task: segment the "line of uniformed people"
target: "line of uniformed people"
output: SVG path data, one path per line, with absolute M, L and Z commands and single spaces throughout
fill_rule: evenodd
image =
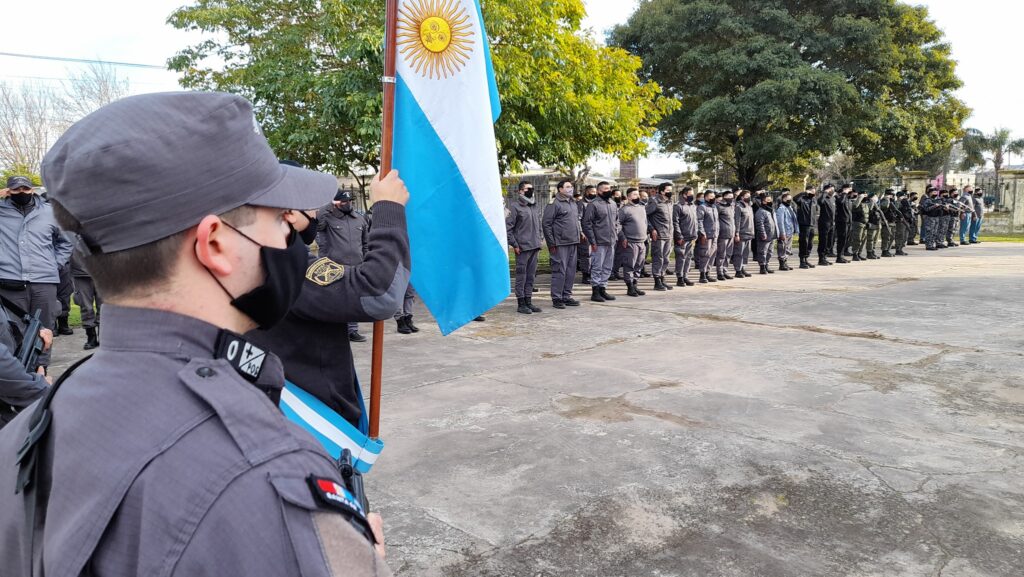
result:
M 559 181 L 552 203 L 539 207 L 532 183 L 521 181 L 506 213 L 507 242 L 515 254 L 515 291 L 519 314 L 542 312 L 532 301 L 541 247 L 547 246 L 551 257 L 551 301 L 556 310 L 581 305 L 573 296 L 576 272 L 582 272 L 582 283 L 590 285 L 592 302 L 616 300 L 607 290 L 609 280 L 623 280 L 629 297 L 644 296 L 637 282 L 646 275 L 646 257 L 650 252 L 654 291 L 668 291 L 674 287 L 667 281 L 672 253 L 677 287 L 693 286 L 688 274 L 695 264 L 701 285 L 752 276 L 747 269 L 751 259 L 758 264 L 760 274 L 773 274 L 772 261 L 777 258 L 779 271 L 790 271 L 794 237 L 798 239 L 799 269 L 815 268 L 810 259 L 817 234 L 818 266 L 908 255 L 903 249 L 914 242 L 919 229 L 930 251 L 944 237 L 946 246 L 957 246 L 952 240 L 956 226 L 960 226 L 962 243 L 976 242 L 984 207 L 980 195 L 967 188 L 959 202 L 929 187 L 928 196 L 919 208 L 916 193 L 888 189 L 881 195 L 856 191 L 852 185 L 825 185 L 820 192 L 812 185 L 794 197 L 787 188 L 775 195 L 763 190 L 709 190 L 698 196 L 691 187 L 682 187 L 678 201 L 673 200 L 674 186 L 664 182 L 651 197 L 633 187 L 623 195 L 608 182 L 586 187 L 581 196 L 570 180 Z

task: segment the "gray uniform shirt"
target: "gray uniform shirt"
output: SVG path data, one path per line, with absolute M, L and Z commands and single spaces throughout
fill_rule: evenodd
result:
M 673 231 L 675 240 L 692 240 L 698 237 L 698 232 L 697 207 L 693 204 L 683 201 L 675 204 L 673 208 Z
M 754 238 L 754 215 L 752 206 L 741 201 L 737 201 L 735 205 L 735 222 L 736 232 L 742 241 L 750 240 Z
M 962 194 L 959 199 L 959 202 L 963 204 L 966 208 L 965 211 L 966 213 L 966 209 L 970 209 L 973 219 L 973 212 L 975 208 L 973 200 L 973 195 L 969 194 Z
M 778 228 L 774 211 L 770 207 L 760 209 L 754 216 L 756 232 L 758 238 L 762 241 L 769 241 L 778 238 Z
M 620 209 L 618 215 L 621 228 L 619 238 L 634 242 L 642 242 L 646 240 L 648 228 L 646 209 L 643 205 L 630 203 L 626 202 Z
M 541 248 L 543 234 L 542 225 L 542 209 L 536 203 L 530 204 L 520 194 L 518 199 L 510 205 L 506 219 L 506 228 L 508 244 L 512 247 L 527 251 Z
M 346 214 L 332 203 L 320 209 L 317 214 L 317 234 L 316 239 L 319 256 L 328 258 L 340 264 L 347 265 L 357 265 L 362 263 L 368 244 L 368 238 L 370 223 L 366 215 L 355 210 Z
M 105 305 L 101 339 L 104 346 L 66 380 L 52 402 L 53 421 L 40 463 L 52 482 L 43 530 L 37 533 L 35 553 L 44 557 L 46 575 L 80 575 L 88 563 L 92 574 L 108 576 L 184 576 L 215 575 L 280 576 L 379 575 L 389 573 L 369 542 L 350 525 L 345 515 L 315 499 L 307 477 L 320 477 L 341 484 L 335 465 L 311 436 L 286 420 L 271 398 L 279 393 L 285 377 L 279 360 L 269 353 L 262 357 L 262 370 L 253 384 L 242 377 L 226 360 L 214 358 L 219 329 L 199 320 L 167 312 Z M 25 411 L 0 432 L 0 575 L 25 575 L 29 536 L 25 530 L 25 498 L 15 494 L 16 454 L 27 433 L 31 410 Z
M 703 234 L 709 239 L 717 239 L 719 235 L 719 223 L 717 205 L 700 204 L 696 210 L 696 214 L 698 229 L 698 235 Z
M 51 206 L 35 195 L 33 209 L 25 214 L 8 198 L 0 199 L 0 280 L 19 281 L 38 283 L 59 283 L 59 269 L 68 263 L 71 255 L 72 244 L 62 233 L 54 218 Z
M 646 207 L 649 231 L 656 231 L 660 240 L 671 240 L 673 236 L 673 202 L 662 199 L 659 195 L 652 196 Z
M 551 246 L 561 246 L 576 245 L 580 243 L 580 237 L 582 233 L 577 203 L 570 197 L 565 199 L 560 195 L 556 194 L 554 201 L 545 207 L 543 215 L 543 229 L 546 245 Z
M 610 246 L 614 245 L 619 236 L 620 225 L 618 219 L 618 208 L 613 201 L 600 198 L 589 204 L 583 217 L 583 233 L 592 245 L 605 246 Z
M 736 229 L 735 216 L 735 210 L 731 203 L 727 206 L 718 202 L 716 206 L 718 212 L 719 224 L 719 228 L 718 239 L 730 239 L 734 237 Z
M 983 197 L 973 197 L 973 203 L 974 209 L 973 218 L 975 219 L 980 218 L 984 216 L 984 210 L 985 206 Z

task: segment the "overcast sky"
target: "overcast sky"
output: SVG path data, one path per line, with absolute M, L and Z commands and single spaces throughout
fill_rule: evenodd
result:
M 0 35 L 0 52 L 118 61 L 162 66 L 176 50 L 196 39 L 198 35 L 178 31 L 165 24 L 168 14 L 182 4 L 182 0 L 95 0 L 91 2 L 33 0 L 5 2 L 4 15 L 6 34 Z M 1017 72 L 1024 55 L 1020 53 L 1018 38 L 1020 22 L 1024 22 L 1024 3 L 1001 0 L 928 0 L 919 3 L 929 7 L 932 17 L 945 32 L 953 47 L 953 56 L 959 63 L 958 72 L 965 85 L 959 95 L 974 112 L 967 125 L 987 132 L 998 126 L 1009 127 L 1018 137 L 1024 137 L 1024 111 L 1019 98 L 1024 81 Z M 0 56 L 0 80 L 9 82 L 36 81 L 59 86 L 59 82 L 82 65 Z M 586 23 L 600 40 L 610 27 L 627 20 L 636 5 L 635 0 L 584 0 L 589 14 Z M 168 71 L 125 67 L 118 70 L 131 81 L 132 92 L 150 92 L 177 89 L 176 76 Z M 654 158 L 641 162 L 641 175 L 678 171 L 683 163 L 677 159 Z M 598 162 L 599 167 L 607 173 L 612 162 Z M 12 30 L 28 31 L 14 34 Z

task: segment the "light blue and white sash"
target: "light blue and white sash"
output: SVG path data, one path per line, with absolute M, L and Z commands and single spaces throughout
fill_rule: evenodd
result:
M 290 382 L 286 382 L 279 405 L 286 417 L 303 428 L 316 438 L 333 458 L 340 459 L 342 450 L 347 448 L 352 452 L 353 465 L 358 471 L 365 474 L 371 469 L 384 446 L 382 441 L 369 438 L 365 432 L 366 411 L 360 394 L 360 404 L 363 409 L 359 428 L 355 427 L 321 401 L 311 394 Z

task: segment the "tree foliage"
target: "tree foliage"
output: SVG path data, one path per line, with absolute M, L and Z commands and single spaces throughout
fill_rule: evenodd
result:
M 903 167 L 948 145 L 958 134 L 968 109 L 951 94 L 960 84 L 941 33 L 927 17 L 927 10 L 884 0 L 645 0 L 628 22 L 612 31 L 612 42 L 643 58 L 645 76 L 660 83 L 683 107 L 662 122 L 662 143 L 668 150 L 692 149 L 692 159 L 705 163 L 726 159 L 735 170 L 740 184 L 751 189 L 764 185 L 768 174 L 791 161 L 815 154 L 829 156 L 841 150 L 854 154 L 867 166 L 893 161 Z
M 994 169 L 996 190 L 999 188 L 1000 174 L 1005 164 L 1006 157 L 1008 153 L 1019 154 L 1024 153 L 1024 139 L 1013 139 L 1010 129 L 998 128 L 990 134 L 986 134 L 976 129 L 967 129 L 962 142 L 963 156 L 960 165 L 961 170 L 969 170 L 984 166 L 991 161 Z
M 372 0 L 199 0 L 174 12 L 168 22 L 177 28 L 207 32 L 210 38 L 180 51 L 169 62 L 170 68 L 182 72 L 184 87 L 233 91 L 250 99 L 271 145 L 279 154 L 312 166 L 358 177 L 377 168 L 379 160 L 384 3 Z M 643 154 L 659 120 L 677 104 L 660 96 L 660 89 L 655 83 L 638 81 L 639 59 L 622 50 L 599 46 L 579 31 L 584 12 L 581 0 L 486 0 L 482 3 L 502 105 L 502 115 L 496 127 L 501 165 L 516 168 L 527 160 L 571 170 L 598 151 L 630 157 Z

